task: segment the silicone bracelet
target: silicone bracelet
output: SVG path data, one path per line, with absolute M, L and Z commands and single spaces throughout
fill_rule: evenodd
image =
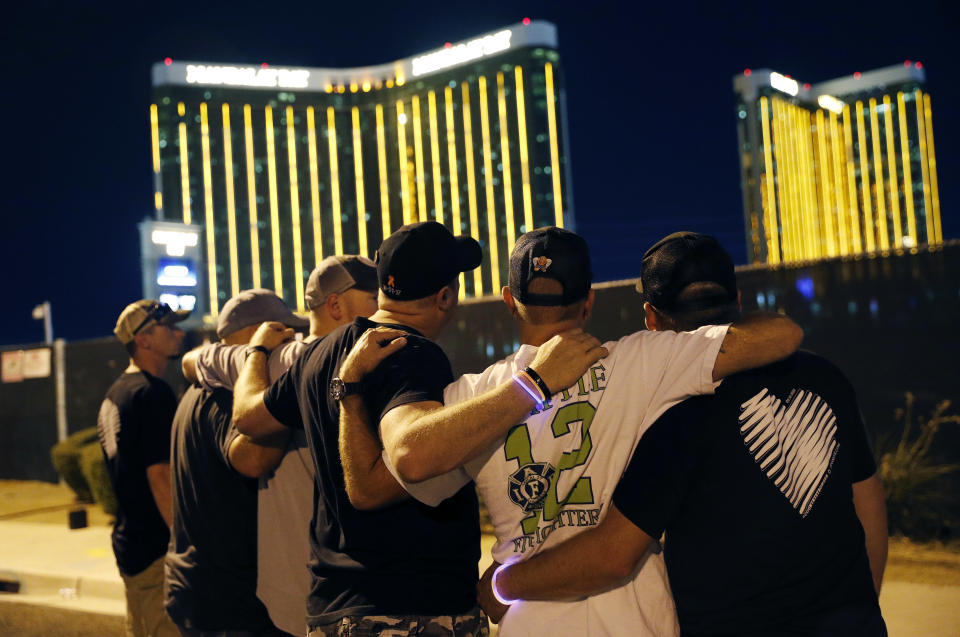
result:
M 497 585 L 498 577 L 502 570 L 510 565 L 505 563 L 496 568 L 491 579 L 491 587 L 494 597 L 503 605 L 509 606 L 520 600 L 516 599 L 509 599 L 503 596 L 499 591 Z
M 524 370 L 530 377 L 544 395 L 544 400 L 549 399 L 553 394 L 553 393 L 537 372 L 528 366 Z

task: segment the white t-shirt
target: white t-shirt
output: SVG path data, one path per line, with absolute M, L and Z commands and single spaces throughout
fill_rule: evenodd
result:
M 509 431 L 504 440 L 460 469 L 417 484 L 402 483 L 412 496 L 434 506 L 473 478 L 491 515 L 497 539 L 492 554 L 501 563 L 525 559 L 598 524 L 643 432 L 666 410 L 691 395 L 713 393 L 712 370 L 728 326 L 708 326 L 689 333 L 641 331 L 605 345 L 610 355 L 595 364 L 575 385 L 552 397 L 549 403 Z M 679 631 L 663 559 L 657 546 L 643 559 L 632 580 L 623 586 L 574 602 L 519 602 L 513 605 L 500 624 L 500 635 L 677 635 Z M 465 375 L 447 387 L 443 398 L 448 405 L 464 401 L 501 384 L 532 362 L 538 349 L 525 344 L 515 353 L 478 374 Z M 385 453 L 387 467 L 397 476 Z
M 258 560 L 257 596 L 264 604 L 274 625 L 292 634 L 303 634 L 306 626 L 305 613 L 306 598 L 310 590 L 311 578 L 307 563 L 310 557 L 309 532 L 314 504 L 313 497 L 314 475 L 313 465 L 303 431 L 292 431 L 285 455 L 271 474 L 260 479 L 258 494 Z M 242 345 L 230 346 L 218 343 L 203 348 L 197 360 L 196 371 L 199 383 L 209 389 L 223 388 L 233 390 L 247 356 L 247 347 Z M 285 343 L 274 350 L 268 360 L 270 379 L 276 379 L 286 371 L 308 345 L 298 340 Z

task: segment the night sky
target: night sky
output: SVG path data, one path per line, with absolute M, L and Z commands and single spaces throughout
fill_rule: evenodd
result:
M 524 16 L 556 23 L 568 105 L 569 145 L 577 228 L 592 246 L 597 281 L 637 277 L 640 254 L 662 235 L 684 228 L 718 235 L 739 264 L 746 261 L 732 77 L 746 68 L 773 68 L 804 82 L 814 82 L 911 60 L 924 62 L 932 105 L 944 238 L 959 236 L 960 100 L 956 67 L 960 60 L 960 21 L 955 2 L 790 3 L 772 2 L 725 7 L 718 4 L 591 2 L 572 3 L 402 2 L 296 2 L 100 3 L 23 2 L 4 10 L 2 23 L 4 156 L 0 256 L 4 285 L 0 316 L 0 345 L 42 341 L 42 323 L 31 318 L 32 307 L 46 299 L 52 302 L 55 335 L 71 340 L 108 336 L 123 305 L 141 296 L 137 223 L 153 213 L 149 126 L 150 66 L 164 58 L 213 62 L 346 68 L 391 61 L 520 21 Z

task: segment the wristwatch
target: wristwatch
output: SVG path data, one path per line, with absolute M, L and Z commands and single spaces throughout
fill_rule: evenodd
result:
M 271 350 L 261 345 L 248 345 L 246 348 L 246 357 L 248 357 L 255 352 L 262 352 L 268 357 L 270 356 Z
M 334 377 L 330 383 L 330 395 L 335 401 L 339 401 L 348 396 L 360 393 L 362 382 L 344 382 L 340 377 Z

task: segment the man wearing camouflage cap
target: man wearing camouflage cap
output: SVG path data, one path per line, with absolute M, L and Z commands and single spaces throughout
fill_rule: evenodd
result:
M 98 414 L 98 432 L 110 479 L 118 500 L 116 521 L 112 533 L 112 543 L 118 567 L 125 585 L 127 606 L 126 633 L 135 637 L 176 635 L 177 631 L 164 610 L 162 593 L 163 559 L 167 549 L 172 513 L 169 460 L 171 424 L 176 407 L 176 400 L 170 386 L 161 379 L 169 360 L 179 356 L 184 334 L 175 324 L 187 318 L 189 312 L 172 310 L 168 305 L 150 300 L 141 300 L 127 306 L 118 318 L 114 332 L 130 355 L 130 364 L 109 389 Z

